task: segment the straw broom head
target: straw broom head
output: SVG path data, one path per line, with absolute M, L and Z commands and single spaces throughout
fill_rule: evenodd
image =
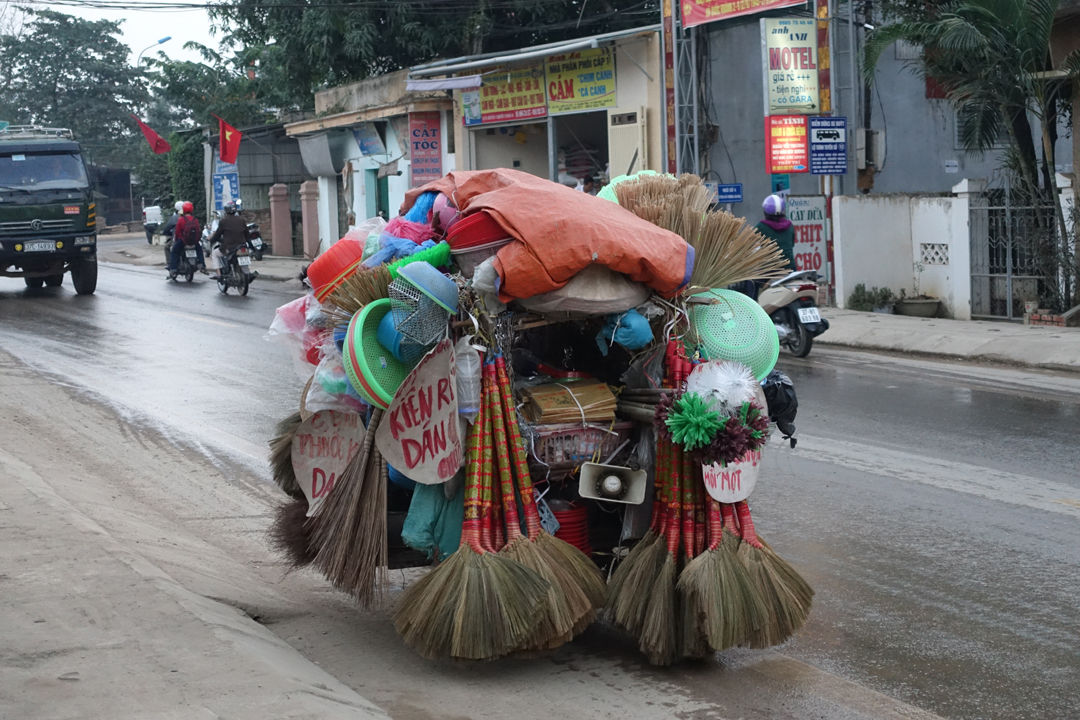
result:
M 755 628 L 760 627 L 765 619 L 760 610 L 763 604 L 745 566 L 735 555 L 734 547 L 738 541 L 730 535 L 715 549 L 708 550 L 688 564 L 679 578 L 678 589 L 686 596 L 696 597 L 701 611 L 701 629 L 713 650 L 723 650 L 741 644 Z
M 292 462 L 292 445 L 295 434 L 302 423 L 301 414 L 297 412 L 287 417 L 277 425 L 275 437 L 269 443 L 270 450 L 269 458 L 274 482 L 286 493 L 292 497 L 297 499 L 305 497 L 297 481 Z
M 648 594 L 648 604 L 641 630 L 639 648 L 647 657 L 650 663 L 656 665 L 669 665 L 678 658 L 679 632 L 679 617 L 677 613 L 676 568 L 675 558 L 668 552 Z
M 745 225 L 745 218 L 737 218 L 724 211 L 708 212 L 712 197 L 698 176 L 684 175 L 677 178 L 666 175 L 651 175 L 620 183 L 615 189 L 620 205 L 651 223 L 680 235 L 695 251 L 694 266 L 690 283 L 690 289 L 707 289 L 724 287 L 744 280 L 780 277 L 787 273 L 787 263 L 775 242 Z
M 346 278 L 337 288 L 330 292 L 324 305 L 324 312 L 339 324 L 347 324 L 351 317 L 369 303 L 389 296 L 388 287 L 391 281 L 391 276 L 387 266 L 380 265 L 370 269 L 362 268 Z
M 268 531 L 271 548 L 287 559 L 291 569 L 299 569 L 312 563 L 316 555 L 311 543 L 311 534 L 307 516 L 308 504 L 306 498 L 301 497 L 279 505 L 274 511 L 274 519 Z

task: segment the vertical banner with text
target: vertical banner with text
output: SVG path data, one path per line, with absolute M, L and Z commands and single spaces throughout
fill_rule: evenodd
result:
M 766 163 L 766 171 L 770 174 L 805 173 L 809 172 L 809 149 L 807 129 L 807 118 L 803 115 L 782 115 L 765 117 Z
M 418 187 L 442 177 L 441 113 L 436 111 L 408 113 L 409 127 L 411 187 Z
M 787 216 L 794 228 L 794 258 L 796 270 L 813 270 L 828 278 L 827 261 L 828 222 L 826 215 L 826 197 L 821 195 L 809 196 L 789 196 L 787 198 Z
M 819 114 L 821 110 L 819 93 L 818 58 L 818 30 L 815 20 L 802 18 L 772 18 L 761 20 L 762 58 L 764 72 L 766 115 Z
M 664 94 L 666 135 L 665 139 L 666 149 L 667 173 L 677 173 L 677 142 L 675 88 L 674 27 L 674 15 L 673 0 L 662 0 L 662 30 L 664 73 Z

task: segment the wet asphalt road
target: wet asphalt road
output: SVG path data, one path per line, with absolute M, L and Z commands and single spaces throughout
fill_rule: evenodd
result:
M 807 360 L 781 359 L 800 397 L 799 448 L 771 450 L 753 504 L 759 529 L 781 553 L 800 568 L 818 591 L 810 623 L 782 653 L 947 718 L 1080 719 L 1080 377 L 840 351 L 818 346 Z M 133 419 L 196 442 L 212 438 L 258 459 L 277 420 L 294 410 L 301 385 L 283 348 L 262 340 L 276 307 L 298 295 L 298 286 L 258 281 L 247 298 L 221 294 L 203 277 L 192 285 L 167 283 L 159 269 L 103 265 L 97 295 L 79 298 L 69 288 L 26 291 L 21 280 L 0 279 L 0 347 L 31 365 L 110 399 Z

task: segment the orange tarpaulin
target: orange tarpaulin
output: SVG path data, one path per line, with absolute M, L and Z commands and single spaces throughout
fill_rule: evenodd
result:
M 678 235 L 658 227 L 613 203 L 526 173 L 509 169 L 453 172 L 440 179 L 408 192 L 400 212 L 410 209 L 419 193 L 430 191 L 442 192 L 452 199 L 464 215 L 485 209 L 508 234 L 517 239 L 499 250 L 495 265 L 501 279 L 500 296 L 504 302 L 517 298 L 527 298 L 562 288 L 577 272 L 596 262 L 662 293 L 673 293 L 688 282 L 693 265 L 694 250 Z

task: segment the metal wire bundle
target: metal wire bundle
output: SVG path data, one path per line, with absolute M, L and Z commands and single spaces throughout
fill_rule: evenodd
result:
M 787 262 L 773 240 L 767 238 L 745 223 L 745 218 L 737 218 L 724 211 L 709 211 L 710 193 L 698 176 L 645 175 L 619 184 L 615 189 L 620 205 L 653 224 L 676 233 L 695 249 L 694 267 L 687 291 L 726 287 L 744 280 L 782 277 L 787 271 Z

